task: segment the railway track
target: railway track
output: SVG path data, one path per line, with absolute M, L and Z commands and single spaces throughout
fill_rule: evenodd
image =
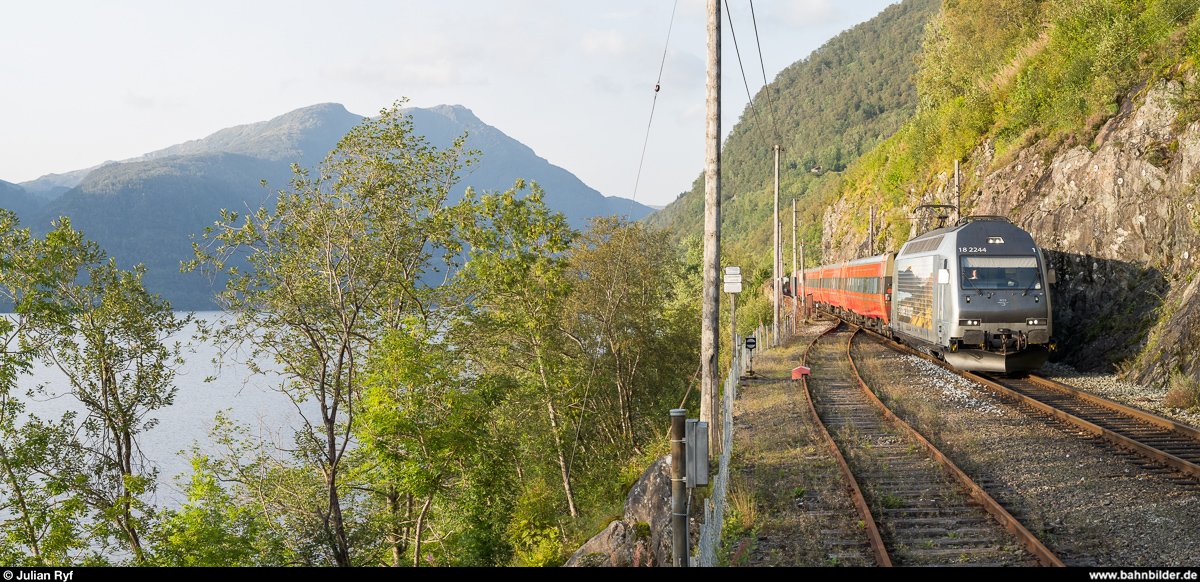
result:
M 977 381 L 1002 397 L 1052 417 L 1090 436 L 1147 460 L 1151 464 L 1134 462 L 1146 468 L 1176 475 L 1167 475 L 1168 479 L 1193 489 L 1200 481 L 1200 430 L 1081 391 L 1073 387 L 1038 376 L 1006 377 L 995 375 L 980 375 L 958 372 L 965 377 Z
M 1142 458 L 1142 462 L 1131 459 L 1133 463 L 1153 472 L 1164 473 L 1167 479 L 1190 489 L 1200 489 L 1200 430 L 1156 415 L 1091 394 L 1068 385 L 1035 375 L 1004 375 L 961 371 L 929 355 L 895 343 L 869 330 L 863 330 L 891 349 L 923 358 L 985 387 L 1001 398 L 1044 416 L 1050 417 L 1080 433 L 1104 442 L 1129 455 Z
M 862 518 L 860 523 L 872 547 L 877 565 L 1063 565 L 1040 542 L 921 436 L 885 409 L 864 386 L 849 355 L 849 345 L 856 332 L 841 324 L 814 340 L 806 352 L 805 361 L 814 371 L 806 382 L 811 410 L 823 426 L 832 451 L 844 473 Z

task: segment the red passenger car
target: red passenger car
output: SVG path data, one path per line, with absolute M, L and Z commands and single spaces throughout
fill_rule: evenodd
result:
M 857 323 L 884 333 L 890 318 L 891 289 L 894 254 L 890 253 L 883 255 L 823 266 L 806 271 L 809 300 Z

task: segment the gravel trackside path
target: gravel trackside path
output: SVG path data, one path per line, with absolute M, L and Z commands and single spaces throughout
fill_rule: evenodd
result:
M 874 561 L 855 510 L 845 491 L 846 486 L 836 463 L 829 454 L 819 432 L 815 432 L 800 382 L 790 380 L 790 369 L 798 365 L 810 340 L 830 325 L 824 322 L 804 328 L 782 347 L 757 354 L 754 361 L 755 376 L 742 378 L 734 408 L 734 442 L 731 490 L 728 495 L 724 564 L 734 566 L 874 566 Z

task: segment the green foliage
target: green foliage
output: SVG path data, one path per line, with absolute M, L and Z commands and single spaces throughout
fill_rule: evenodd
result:
M 315 180 L 301 170 L 272 212 L 264 209 L 243 220 L 228 213 L 210 235 L 211 248 L 197 248 L 195 267 L 231 277 L 223 299 L 237 323 L 209 330 L 216 338 L 272 356 L 289 381 L 281 389 L 298 402 L 316 401 L 324 418 L 298 431 L 292 449 L 274 453 L 242 429 L 221 422 L 215 434 L 223 452 L 207 466 L 214 476 L 233 487 L 209 506 L 173 515 L 167 540 L 208 535 L 241 552 L 245 528 L 270 526 L 280 540 L 270 555 L 272 563 L 434 565 L 560 564 L 569 539 L 584 529 L 579 507 L 609 509 L 621 493 L 620 467 L 658 435 L 662 419 L 647 412 L 676 406 L 695 358 L 695 309 L 685 296 L 699 265 L 679 261 L 665 234 L 613 218 L 597 220 L 582 237 L 545 204 L 539 187 L 518 181 L 510 191 L 467 195 L 456 207 L 446 208 L 440 184 L 452 184 L 457 153 L 427 150 L 395 111 L 355 131 L 323 163 Z M 439 249 L 452 270 L 442 285 L 427 287 L 420 283 Z M 224 503 L 249 509 L 260 521 L 244 525 L 230 512 L 212 513 Z M 209 558 L 173 555 L 179 544 L 166 542 L 161 554 L 174 560 Z M 247 251 L 243 270 L 229 262 L 242 250 Z M 465 249 L 467 261 L 457 271 L 453 258 Z
M 491 412 L 512 385 L 502 377 L 468 375 L 456 348 L 427 334 L 415 319 L 409 319 L 374 346 L 367 368 L 366 391 L 357 428 L 363 459 L 357 459 L 355 481 L 361 482 L 387 501 L 387 506 L 396 510 L 383 513 L 384 528 L 393 547 L 404 546 L 410 529 L 417 540 L 422 539 L 416 527 L 428 527 L 430 520 L 439 519 L 441 529 L 463 533 L 455 539 L 439 543 L 436 553 L 461 565 L 493 565 L 504 562 L 510 553 L 501 530 L 508 516 L 504 472 L 494 465 L 506 457 L 502 450 L 505 438 L 490 429 Z M 401 498 L 428 500 L 418 517 L 398 510 Z M 413 545 L 415 558 L 436 551 L 428 547 L 418 549 L 419 541 Z M 448 547 L 460 547 L 467 551 L 444 551 Z
M 167 510 L 161 517 L 161 521 L 154 531 L 149 565 L 175 567 L 234 567 L 287 565 L 293 563 L 280 535 L 266 523 L 261 515 L 248 506 L 238 504 L 218 480 L 207 457 L 197 455 L 192 458 L 193 474 L 187 487 L 188 501 L 179 511 Z
M 174 367 L 182 363 L 179 345 L 166 346 L 165 337 L 180 330 L 191 318 L 177 319 L 169 304 L 148 293 L 142 284 L 143 266 L 124 272 L 95 245 L 63 220 L 42 241 L 19 229 L 14 215 L 0 211 L 0 237 L 5 243 L 0 259 L 0 293 L 16 307 L 15 319 L 3 319 L 0 330 L 6 344 L 0 371 L 0 493 L 5 513 L 16 517 L 0 526 L 7 543 L 5 562 L 44 565 L 101 563 L 111 548 L 130 553 L 138 564 L 145 561 L 143 537 L 155 520 L 155 509 L 148 501 L 154 493 L 157 472 L 139 453 L 140 434 L 157 424 L 151 413 L 172 403 Z M 66 375 L 70 396 L 81 403 L 86 413 L 78 422 L 70 412 L 57 422 L 46 422 L 32 415 L 19 424 L 24 406 L 13 393 L 16 377 L 36 358 Z
M 525 567 L 555 567 L 562 564 L 562 544 L 558 529 L 552 525 L 537 524 L 522 520 L 518 520 L 513 523 L 511 530 L 511 537 L 517 548 L 516 559 L 513 565 Z
M 218 414 L 210 452 L 195 449 L 186 505 L 161 513 L 149 503 L 157 476 L 136 453 L 137 436 L 154 425 L 152 412 L 171 403 L 179 348 L 164 345 L 162 338 L 187 324 L 141 285 L 144 268 L 125 271 L 65 222 L 40 241 L 19 230 L 11 213 L 0 213 L 0 288 L 18 312 L 0 324 L 0 509 L 14 518 L 0 523 L 5 564 L 88 565 L 129 558 L 144 565 L 559 565 L 599 515 L 611 515 L 645 464 L 663 453 L 662 412 L 682 402 L 697 356 L 699 241 L 675 249 L 665 233 L 615 217 L 596 219 L 582 235 L 546 207 L 537 185 L 467 197 L 454 208 L 444 204 L 466 151 L 431 149 L 396 108 L 352 130 L 312 173 L 299 168 L 276 202 L 244 217 L 227 211 L 209 232 L 188 267 L 227 280 L 222 302 L 231 317 L 203 325 L 203 333 L 227 348 L 246 347 L 253 371 L 282 373 L 280 389 L 305 415 L 288 443 L 260 437 Z M 12 389 L 36 356 L 64 370 L 89 416 L 51 423 L 27 416 Z M 440 285 L 428 286 L 438 264 L 451 268 Z
M 991 81 L 1008 73 L 1004 68 L 1012 59 L 1023 57 L 1022 49 L 1036 41 L 1040 32 L 1038 18 L 1046 2 L 1042 0 L 950 0 L 943 3 L 942 10 L 933 16 L 927 24 L 920 57 L 920 70 L 915 77 L 923 105 L 932 106 L 975 93 L 980 84 Z
M 47 423 L 32 415 L 22 424 L 16 423 L 25 408 L 14 393 L 17 370 L 23 367 L 17 359 L 21 356 L 6 349 L 0 375 L 0 481 L 0 511 L 11 517 L 0 524 L 0 562 L 11 565 L 38 566 L 94 562 L 98 559 L 86 547 L 83 529 L 84 503 L 70 495 L 70 480 L 62 478 L 55 468 L 80 465 L 78 448 L 72 440 L 74 414 L 66 414 L 60 423 Z M 14 326 L 7 319 L 0 326 L 8 347 L 12 347 Z
M 674 279 L 681 268 L 667 233 L 616 217 L 591 219 L 591 228 L 581 235 L 566 255 L 573 290 L 566 307 L 564 331 L 572 343 L 571 357 L 589 369 L 584 385 L 592 387 L 590 405 L 598 413 L 593 422 L 613 425 L 598 427 L 610 435 L 617 435 L 618 446 L 639 447 L 660 430 L 660 412 L 675 407 L 685 387 L 682 381 L 695 362 L 691 346 L 695 344 L 697 312 L 694 305 L 675 295 Z
M 526 187 L 519 180 L 512 189 L 502 193 L 486 193 L 476 202 L 474 191 L 469 190 L 461 205 L 470 210 L 471 221 L 465 228 L 465 239 L 472 249 L 461 276 L 471 288 L 480 291 L 475 301 L 480 310 L 472 315 L 471 328 L 486 337 L 480 345 L 488 352 L 480 357 L 491 366 L 499 366 L 516 381 L 520 395 L 513 400 L 525 404 L 525 414 L 546 422 L 545 431 L 528 435 L 527 445 L 544 452 L 542 457 L 552 455 L 557 464 L 566 507 L 573 518 L 578 516 L 563 439 L 565 427 L 560 409 L 573 398 L 562 347 L 565 339 L 558 329 L 565 301 L 571 289 L 566 273 L 567 262 L 560 256 L 569 246 L 574 235 L 562 214 L 549 212 L 542 201 L 542 191 L 534 184 L 530 194 L 522 199 L 516 195 Z M 549 435 L 552 446 L 536 443 Z
M 1130 2 L 1122 0 L 987 0 L 975 2 L 947 1 L 926 29 L 920 73 L 916 77 L 923 107 L 902 129 L 848 170 L 840 192 L 856 208 L 883 201 L 884 228 L 894 249 L 909 236 L 908 212 L 917 202 L 917 196 L 946 188 L 945 174 L 956 160 L 966 160 L 978 146 L 990 140 L 996 152 L 992 167 L 1008 163 L 1020 148 L 1034 147 L 1045 160 L 1060 147 L 1090 146 L 1099 128 L 1117 111 L 1118 101 L 1139 85 L 1163 76 L 1172 77 L 1193 68 L 1198 48 L 1194 4 L 1177 0 Z M 1196 90 L 1188 84 L 1177 105 L 1183 105 L 1182 124 L 1199 115 L 1188 96 Z M 1166 166 L 1174 156 L 1170 144 L 1161 144 L 1150 153 L 1152 161 Z M 962 191 L 971 192 L 976 176 L 969 171 Z
M 471 338 L 455 336 L 454 345 L 469 346 L 485 372 L 510 378 L 514 386 L 492 417 L 516 437 L 514 464 L 520 483 L 506 534 L 515 564 L 550 565 L 562 560 L 555 552 L 568 551 L 576 540 L 594 534 L 594 521 L 585 515 L 609 516 L 634 479 L 633 458 L 647 459 L 661 437 L 662 411 L 679 405 L 695 365 L 698 315 L 691 297 L 698 285 L 699 248 L 695 241 L 682 254 L 670 245 L 666 234 L 616 217 L 596 218 L 584 233 L 570 233 L 561 217 L 545 211 L 538 188 L 522 199 L 516 195 L 525 186 L 519 182 L 512 191 L 467 197 L 475 218 L 464 237 L 472 250 L 461 276 L 469 288 L 480 290 L 474 305 L 480 310 L 470 317 Z

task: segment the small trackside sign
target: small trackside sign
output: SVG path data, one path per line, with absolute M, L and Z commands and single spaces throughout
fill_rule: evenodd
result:
M 740 273 L 740 267 L 725 267 L 723 282 L 724 284 L 723 291 L 726 293 L 740 293 L 742 290 L 742 277 Z

